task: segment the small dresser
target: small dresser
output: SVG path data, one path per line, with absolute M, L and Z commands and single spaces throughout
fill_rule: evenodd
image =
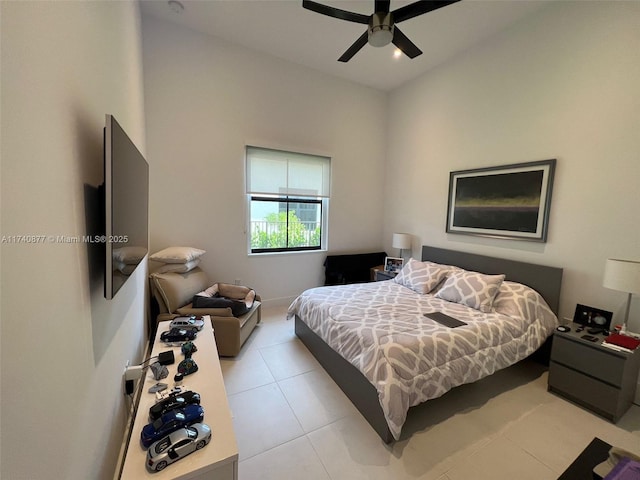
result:
M 640 348 L 632 353 L 617 351 L 601 345 L 605 337 L 601 335 L 596 335 L 598 340 L 594 342 L 582 338 L 588 331 L 576 332 L 578 325 L 572 324 L 570 333 L 556 331 L 554 335 L 549 369 L 548 390 L 588 409 L 614 422 L 618 421 L 630 407 L 634 399 L 640 364 Z

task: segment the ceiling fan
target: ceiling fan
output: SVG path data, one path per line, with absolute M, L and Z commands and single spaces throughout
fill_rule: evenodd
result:
M 368 15 L 352 12 L 321 4 L 311 0 L 303 0 L 303 8 L 325 15 L 344 20 L 368 25 L 367 31 L 356 40 L 337 61 L 347 62 L 367 43 L 377 48 L 392 43 L 411 59 L 423 54 L 421 50 L 403 34 L 395 24 L 452 4 L 461 0 L 424 0 L 418 1 L 390 12 L 390 0 L 374 0 L 374 14 Z

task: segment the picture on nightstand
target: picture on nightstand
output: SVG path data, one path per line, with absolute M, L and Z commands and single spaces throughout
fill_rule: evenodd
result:
M 601 310 L 593 307 L 577 304 L 573 321 L 576 323 L 589 327 L 600 328 L 604 330 L 609 330 L 613 314 L 612 312 Z
M 401 270 L 403 266 L 404 260 L 403 258 L 389 257 L 385 257 L 385 264 L 384 271 L 386 272 L 397 273 Z

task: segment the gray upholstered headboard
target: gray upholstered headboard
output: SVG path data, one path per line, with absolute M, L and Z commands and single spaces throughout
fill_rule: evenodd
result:
M 559 268 L 527 263 L 516 261 L 433 247 L 422 246 L 422 261 L 431 261 L 437 263 L 458 266 L 465 269 L 490 274 L 505 274 L 507 280 L 524 284 L 534 289 L 540 293 L 554 313 L 558 314 L 563 269 Z

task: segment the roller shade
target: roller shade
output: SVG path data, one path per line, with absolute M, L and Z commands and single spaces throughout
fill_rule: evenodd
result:
M 246 151 L 246 183 L 247 194 L 302 196 L 311 197 L 330 198 L 331 159 L 326 157 L 247 146 Z

